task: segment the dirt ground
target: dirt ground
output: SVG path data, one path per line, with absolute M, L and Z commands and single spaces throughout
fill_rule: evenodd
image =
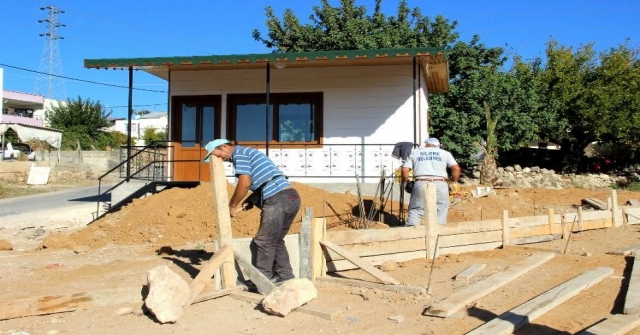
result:
M 430 295 L 417 295 L 318 282 L 319 297 L 310 304 L 342 312 L 335 320 L 327 320 L 295 311 L 284 318 L 265 314 L 252 304 L 224 297 L 195 304 L 174 324 L 159 324 L 142 312 L 140 304 L 97 307 L 70 312 L 0 321 L 0 334 L 10 334 L 23 330 L 32 335 L 47 334 L 245 334 L 463 334 L 540 294 L 584 272 L 603 266 L 614 268 L 614 274 L 523 327 L 515 334 L 575 334 L 622 310 L 633 258 L 606 253 L 620 248 L 639 244 L 640 226 L 625 226 L 574 233 L 569 240 L 559 240 L 490 251 L 441 256 L 434 260 Z M 190 283 L 204 261 L 210 257 L 215 235 L 211 190 L 211 184 L 205 183 L 193 189 L 171 189 L 138 201 L 86 227 L 51 230 L 38 237 L 6 233 L 0 237 L 24 250 L 0 251 L 0 297 L 2 301 L 24 298 L 126 287 L 141 287 L 146 284 L 147 271 L 164 263 Z M 449 222 L 460 222 L 500 218 L 505 208 L 512 217 L 546 214 L 551 207 L 557 213 L 574 210 L 582 198 L 593 197 L 605 201 L 611 190 L 563 189 L 507 189 L 496 189 L 496 194 L 484 198 L 463 197 L 450 208 Z M 445 298 L 457 289 L 501 271 L 538 251 L 562 251 L 567 246 L 567 254 L 557 254 L 553 259 L 502 287 L 448 318 L 423 316 L 425 308 Z M 358 198 L 351 194 L 330 193 L 300 184 L 294 184 L 303 198 L 302 208 L 312 207 L 316 217 L 326 217 L 329 230 L 348 229 L 358 222 L 354 209 Z M 406 284 L 426 287 L 432 262 L 422 259 L 401 263 L 390 275 Z M 252 236 L 258 230 L 259 210 L 240 212 L 232 221 L 234 238 Z M 455 275 L 476 262 L 487 266 L 468 283 L 454 281 Z M 389 202 L 385 207 L 385 221 L 392 227 L 400 204 Z M 629 199 L 640 199 L 640 193 L 617 191 L 618 203 L 623 206 Z M 339 276 L 375 281 L 362 271 L 342 271 Z M 155 251 L 162 246 L 169 246 L 178 251 L 173 255 L 158 255 Z M 132 307 L 133 313 L 118 315 L 117 311 L 123 307 Z M 297 221 L 290 233 L 296 233 L 300 227 Z M 374 228 L 388 227 L 379 223 Z

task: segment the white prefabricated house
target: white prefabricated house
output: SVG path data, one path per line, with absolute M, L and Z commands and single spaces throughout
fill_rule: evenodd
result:
M 364 182 L 378 180 L 382 174 L 391 174 L 400 163 L 390 155 L 397 142 L 422 143 L 428 136 L 428 95 L 448 92 L 449 75 L 447 59 L 442 48 L 414 48 L 207 56 L 115 59 L 85 59 L 85 67 L 92 69 L 129 69 L 129 82 L 133 82 L 134 70 L 142 70 L 167 80 L 169 89 L 168 161 L 167 174 L 175 181 L 209 180 L 209 167 L 201 159 L 206 153 L 204 147 L 213 138 L 226 138 L 238 144 L 262 149 L 293 181 L 310 182 L 352 182 L 357 175 Z M 227 166 L 228 175 L 233 176 L 231 167 Z M 135 96 L 129 98 L 130 108 Z

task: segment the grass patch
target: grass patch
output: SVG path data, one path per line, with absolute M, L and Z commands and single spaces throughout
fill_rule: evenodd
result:
M 25 196 L 44 193 L 51 191 L 50 189 L 46 188 L 28 185 L 12 184 L 13 183 L 0 182 L 0 199 L 4 199 Z

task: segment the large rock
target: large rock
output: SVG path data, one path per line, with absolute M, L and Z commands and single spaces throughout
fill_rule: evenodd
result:
M 0 240 L 0 251 L 6 251 L 13 250 L 13 245 L 9 242 L 5 240 L 1 239 Z
M 311 281 L 302 277 L 301 279 L 293 279 L 285 282 L 279 287 L 275 289 L 266 297 L 262 300 L 262 305 L 266 312 L 276 315 L 285 316 L 290 313 L 293 309 L 297 308 L 316 298 L 319 294 Z
M 152 269 L 148 272 L 147 279 L 148 281 L 149 293 L 145 300 L 145 304 L 149 310 L 153 313 L 158 321 L 162 323 L 176 322 L 183 312 L 183 307 L 186 303 L 190 294 L 189 285 L 166 265 L 162 265 Z

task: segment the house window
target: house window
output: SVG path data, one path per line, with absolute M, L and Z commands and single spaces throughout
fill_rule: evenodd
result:
M 171 141 L 176 141 L 181 143 L 182 147 L 193 147 L 197 144 L 202 147 L 212 140 L 219 136 L 219 132 L 220 106 L 221 100 L 220 96 L 179 96 L 174 98 L 172 105 L 174 125 L 174 130 L 171 136 Z
M 266 94 L 236 94 L 228 96 L 229 128 L 230 139 L 242 144 L 252 144 L 259 145 L 268 139 L 270 143 L 285 144 L 301 143 L 320 144 L 322 129 L 322 93 L 278 93 L 269 95 L 269 133 L 267 137 Z

